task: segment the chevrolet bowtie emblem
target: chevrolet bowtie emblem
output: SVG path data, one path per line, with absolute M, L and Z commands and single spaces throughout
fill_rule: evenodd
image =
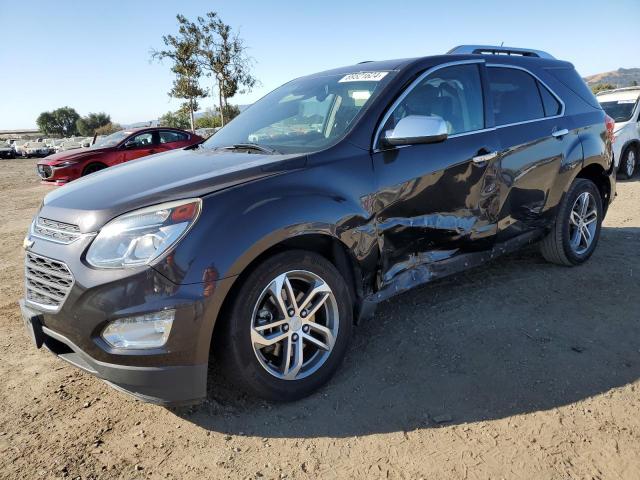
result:
M 34 242 L 29 236 L 26 236 L 23 241 L 23 248 L 26 250 L 33 246 Z

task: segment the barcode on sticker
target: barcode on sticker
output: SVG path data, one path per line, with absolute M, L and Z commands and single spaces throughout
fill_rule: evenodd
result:
M 368 81 L 380 81 L 386 76 L 388 72 L 359 72 L 357 73 L 348 74 L 339 80 L 339 83 L 351 82 Z

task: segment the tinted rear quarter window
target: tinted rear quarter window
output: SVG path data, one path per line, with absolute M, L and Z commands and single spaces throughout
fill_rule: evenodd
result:
M 560 103 L 551 93 L 544 85 L 538 82 L 538 86 L 540 94 L 542 98 L 545 114 L 546 118 L 547 117 L 558 115 L 562 112 L 562 106 Z
M 513 68 L 499 67 L 491 67 L 487 68 L 493 103 L 493 108 L 496 126 L 510 124 L 543 118 L 545 114 L 536 79 L 525 71 Z
M 575 69 L 571 68 L 549 68 L 545 70 L 554 76 L 558 80 L 582 99 L 593 107 L 600 108 L 598 101 L 584 81 L 579 75 Z

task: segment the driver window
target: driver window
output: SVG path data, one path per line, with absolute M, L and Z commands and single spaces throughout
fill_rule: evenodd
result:
M 484 129 L 484 111 L 482 89 L 479 68 L 479 64 L 466 64 L 443 68 L 434 72 L 413 88 L 393 112 L 383 127 L 383 132 L 392 131 L 401 119 L 410 115 L 438 116 L 444 119 L 448 128 L 448 134 L 452 135 Z
M 148 146 L 152 145 L 152 135 L 151 131 L 146 133 L 143 133 L 135 136 L 130 139 L 126 142 L 125 147 L 130 148 L 134 148 Z

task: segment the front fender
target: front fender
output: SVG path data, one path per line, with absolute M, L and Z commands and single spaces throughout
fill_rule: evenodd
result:
M 373 217 L 367 208 L 372 177 L 368 175 L 346 176 L 343 168 L 348 165 L 336 163 L 333 167 L 327 165 L 285 173 L 225 190 L 204 198 L 201 218 L 172 254 L 155 267 L 174 282 L 183 284 L 194 283 L 237 276 L 261 254 L 281 242 L 303 235 L 325 235 L 339 240 L 357 261 L 365 262 L 377 251 L 377 247 Z M 363 167 L 370 167 L 368 156 L 362 155 Z M 341 169 L 341 173 L 328 171 L 333 168 Z M 331 179 L 323 184 L 318 178 Z

